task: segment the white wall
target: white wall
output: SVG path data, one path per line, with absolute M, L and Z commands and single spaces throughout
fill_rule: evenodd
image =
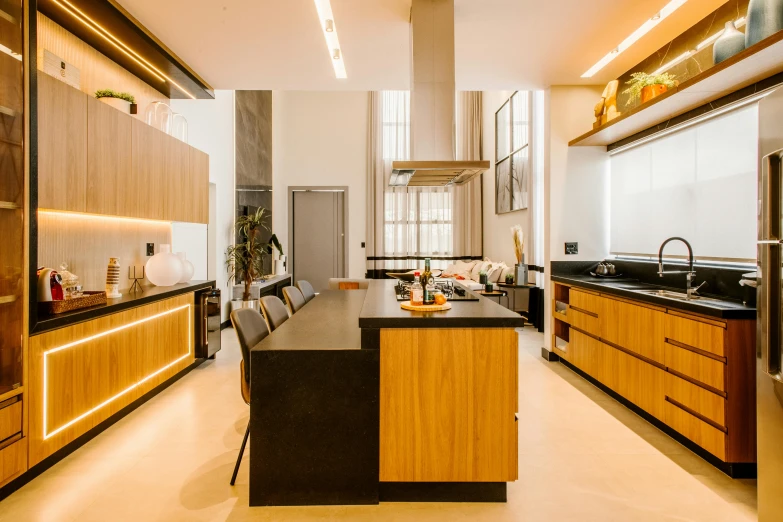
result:
M 273 91 L 273 230 L 280 240 L 285 252 L 289 252 L 288 221 L 288 189 L 292 186 L 348 186 L 348 277 L 363 278 L 366 271 L 365 252 L 360 243 L 365 242 L 368 106 L 368 93 L 364 91 Z
M 545 266 L 546 274 L 545 321 L 547 334 L 550 328 L 551 276 L 550 261 L 562 261 L 600 260 L 609 255 L 609 156 L 604 147 L 569 147 L 568 142 L 592 128 L 594 106 L 602 94 L 603 86 L 553 86 L 546 94 L 545 157 Z M 579 254 L 565 256 L 564 242 L 579 242 Z M 551 337 L 545 334 L 545 344 L 547 348 L 551 343 Z
M 492 260 L 505 262 L 509 266 L 515 266 L 516 260 L 510 228 L 515 225 L 521 225 L 525 234 L 525 243 L 526 263 L 532 264 L 529 255 L 530 221 L 528 209 L 502 214 L 495 214 L 495 113 L 506 100 L 512 95 L 515 91 L 484 91 L 482 95 L 483 115 L 483 159 L 490 161 L 492 166 L 483 176 L 483 244 L 484 256 Z
M 209 253 L 207 248 L 207 224 L 174 222 L 172 225 L 172 252 L 179 253 L 184 253 L 189 261 L 193 264 L 194 268 L 193 280 L 206 280 L 208 272 L 207 266 L 209 257 Z
M 216 261 L 219 266 L 215 267 L 217 287 L 223 291 L 223 302 L 222 320 L 227 321 L 230 308 L 229 289 L 227 285 L 227 274 L 223 265 L 226 248 L 233 243 L 233 231 L 235 200 L 234 123 L 234 91 L 216 90 L 214 100 L 170 100 L 173 110 L 185 116 L 188 121 L 189 144 L 209 154 L 210 182 L 216 185 L 216 224 Z M 205 263 L 209 256 L 205 251 Z M 195 265 L 197 260 L 191 259 Z

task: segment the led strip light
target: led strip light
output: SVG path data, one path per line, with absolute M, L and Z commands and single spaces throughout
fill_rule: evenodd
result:
M 63 211 L 43 209 L 38 209 L 38 214 L 74 219 L 94 220 L 103 221 L 114 221 L 130 223 L 134 223 L 156 225 L 172 225 L 171 221 L 144 218 L 135 218 L 120 216 L 84 213 L 73 211 Z
M 725 29 L 720 31 L 709 37 L 697 45 L 695 49 L 689 50 L 662 66 L 651 74 L 655 75 L 660 74 L 670 69 L 681 62 L 706 48 L 713 43 L 724 33 Z M 745 17 L 741 17 L 734 22 L 735 27 L 739 28 L 745 25 L 746 20 Z
M 68 0 L 53 0 L 53 2 L 65 11 L 126 55 L 137 63 L 153 75 L 159 80 L 163 82 L 167 81 L 192 99 L 197 99 L 192 94 L 182 87 L 140 55 L 126 44 L 117 38 L 107 30 L 76 7 Z
M 191 304 L 187 304 L 125 325 L 48 350 L 43 353 L 43 439 L 45 440 L 57 434 L 101 409 L 151 379 L 185 359 L 191 356 L 192 329 L 191 318 L 192 314 L 188 313 L 188 353 L 152 373 L 96 406 L 54 430 L 50 432 L 47 431 L 48 417 L 48 367 L 47 356 L 85 343 L 138 325 L 179 311 L 187 308 L 190 313 Z

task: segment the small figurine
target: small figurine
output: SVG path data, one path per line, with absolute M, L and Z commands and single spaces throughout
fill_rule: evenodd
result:
M 613 80 L 607 84 L 602 94 L 602 99 L 594 106 L 594 114 L 596 119 L 592 127 L 596 128 L 612 120 L 621 115 L 617 110 L 617 96 L 619 85 L 619 80 Z

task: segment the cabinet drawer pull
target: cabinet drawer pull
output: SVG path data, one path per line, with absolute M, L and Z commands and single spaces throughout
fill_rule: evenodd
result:
M 715 422 L 707 417 L 688 407 L 672 398 L 667 395 L 665 399 L 667 402 L 706 423 L 718 430 L 727 433 L 727 428 Z
M 697 354 L 726 364 L 727 360 L 726 358 L 715 354 L 680 342 L 669 338 L 665 338 L 665 343 L 675 346 L 682 349 L 690 351 Z
M 570 309 L 587 315 L 592 317 L 597 318 L 599 317 L 597 313 L 595 313 L 570 305 Z

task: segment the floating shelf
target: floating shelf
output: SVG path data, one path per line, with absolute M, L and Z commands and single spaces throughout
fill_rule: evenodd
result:
M 7 107 L 0 105 L 0 114 L 11 117 L 15 117 L 16 115 L 16 111 Z
M 606 146 L 612 144 L 732 93 L 783 71 L 783 30 L 693 77 L 674 88 L 648 102 L 626 112 L 617 118 L 570 141 L 568 146 Z
M 0 305 L 5 304 L 12 303 L 16 301 L 18 296 L 14 295 L 8 295 L 6 296 L 0 296 Z
M 2 201 L 0 201 L 0 210 L 16 210 L 22 207 L 12 202 Z

